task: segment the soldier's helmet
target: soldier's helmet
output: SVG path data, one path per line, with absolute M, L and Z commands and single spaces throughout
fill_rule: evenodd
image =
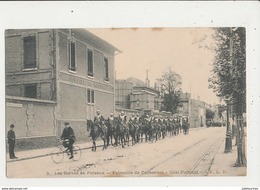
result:
M 139 116 L 139 113 L 136 113 L 136 116 Z
M 135 117 L 135 113 L 132 113 L 132 117 Z
M 113 116 L 114 115 L 112 111 L 110 114 L 110 116 Z
M 122 116 L 124 113 L 124 111 L 121 111 Z

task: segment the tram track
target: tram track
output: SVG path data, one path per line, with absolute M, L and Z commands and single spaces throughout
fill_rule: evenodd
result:
M 203 138 L 205 139 L 202 139 L 193 144 L 189 146 L 184 149 L 181 149 L 183 150 L 176 152 L 178 153 L 175 153 L 166 159 L 163 160 L 158 163 L 144 172 L 144 173 L 148 173 L 152 170 L 168 161 L 173 158 L 183 153 L 188 150 L 189 150 L 199 144 L 207 139 L 208 138 Z M 140 176 L 144 175 L 142 174 L 140 175 L 138 176 Z
M 207 176 L 210 171 L 212 165 L 214 161 L 215 156 L 217 153 L 220 147 L 224 141 L 224 137 L 219 137 L 209 146 L 202 156 L 200 156 L 192 167 L 189 167 L 192 169 L 182 169 L 180 173 L 177 174 L 184 174 L 181 176 Z M 181 150 L 165 159 L 160 161 L 156 164 L 149 168 L 148 170 L 146 169 L 144 173 L 146 174 L 153 173 L 152 171 L 155 170 L 156 172 L 156 170 L 160 171 L 159 168 L 167 162 L 177 158 L 179 156 L 189 151 L 190 151 L 198 145 L 208 139 L 209 138 L 204 138 L 189 146 L 184 149 Z M 142 174 L 138 176 L 143 176 L 143 174 Z
M 205 152 L 199 160 L 195 163 L 193 167 L 190 171 L 186 176 L 191 176 L 195 174 L 198 175 L 197 172 L 193 172 L 196 171 L 200 171 L 199 174 L 201 176 L 207 176 L 210 171 L 212 165 L 214 161 L 215 156 L 217 153 L 220 147 L 224 141 L 224 139 L 223 137 L 219 137 Z
M 114 161 L 120 158 L 122 158 L 125 156 L 123 155 L 117 155 L 111 158 L 106 158 L 100 159 L 96 161 L 93 163 L 84 164 L 84 165 L 76 168 L 79 170 L 80 170 L 88 168 L 95 167 L 97 165 L 99 165 L 107 162 Z M 176 156 L 177 156 L 184 153 L 186 151 L 206 140 L 209 138 L 204 138 L 200 140 L 180 151 L 179 151 L 176 153 L 175 153 L 166 159 L 163 160 L 158 163 L 149 169 L 144 172 L 148 172 L 160 165 Z M 143 174 L 139 175 L 142 176 L 142 175 Z

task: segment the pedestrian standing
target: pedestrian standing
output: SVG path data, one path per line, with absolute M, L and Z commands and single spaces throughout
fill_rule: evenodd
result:
M 9 130 L 7 135 L 9 147 L 9 155 L 10 159 L 16 159 L 19 157 L 16 157 L 14 152 L 15 142 L 15 137 L 16 139 L 14 129 L 15 126 L 12 124 L 10 126 L 10 130 Z

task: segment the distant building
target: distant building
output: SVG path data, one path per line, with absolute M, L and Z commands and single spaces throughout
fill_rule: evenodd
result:
M 6 53 L 6 127 L 13 123 L 16 125 L 16 132 L 18 140 L 18 144 L 26 144 L 31 147 L 36 146 L 45 146 L 55 142 L 60 135 L 64 121 L 70 122 L 75 131 L 77 140 L 87 140 L 86 125 L 86 119 L 93 119 L 97 109 L 101 110 L 102 114 L 106 117 L 115 110 L 114 93 L 115 80 L 114 71 L 114 60 L 115 52 L 119 50 L 107 42 L 84 29 L 41 29 L 37 30 L 29 29 L 23 30 L 6 30 L 5 35 Z
M 189 119 L 190 127 L 201 127 L 206 126 L 206 103 L 202 101 L 196 99 L 192 99 L 190 93 L 182 93 L 180 97 L 181 106 L 178 111 L 179 115 L 183 116 L 187 116 Z
M 116 93 L 116 107 L 118 110 L 123 109 L 136 110 L 142 114 L 145 113 L 149 113 L 153 112 L 158 113 L 160 109 L 162 99 L 161 99 L 159 91 L 155 89 L 148 86 L 147 85 L 147 84 L 140 80 L 132 77 L 129 78 L 125 80 L 116 80 L 115 95 Z

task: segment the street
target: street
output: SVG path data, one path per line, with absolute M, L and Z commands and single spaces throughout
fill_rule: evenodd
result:
M 220 171 L 212 170 L 211 166 L 214 161 L 215 156 L 224 142 L 226 129 L 225 127 L 213 127 L 211 128 L 200 128 L 190 130 L 189 135 L 179 134 L 178 136 L 172 137 L 167 136 L 164 140 L 160 140 L 154 143 L 148 142 L 139 143 L 133 146 L 126 146 L 126 148 L 122 148 L 121 146 L 115 147 L 109 147 L 103 152 L 101 147 L 98 147 L 96 152 L 93 152 L 89 149 L 82 150 L 81 160 L 77 161 L 71 161 L 66 156 L 60 164 L 53 163 L 50 156 L 49 156 L 7 163 L 7 177 L 23 177 L 27 178 L 44 177 L 48 178 L 57 177 L 115 177 L 120 176 L 135 177 L 140 176 L 144 177 L 155 176 L 205 176 L 217 174 L 221 176 L 221 172 L 225 173 L 226 171 Z

